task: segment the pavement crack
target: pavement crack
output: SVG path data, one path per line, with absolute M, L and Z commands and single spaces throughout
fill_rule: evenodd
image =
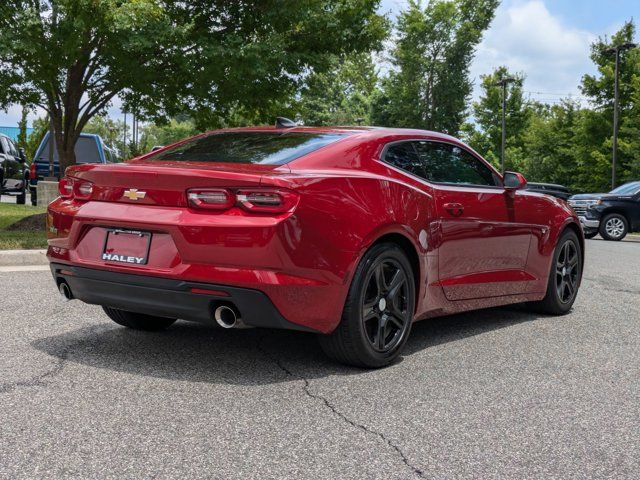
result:
M 268 358 L 272 360 L 278 367 L 282 371 L 288 376 L 303 381 L 303 390 L 307 396 L 316 401 L 320 402 L 327 408 L 337 417 L 346 423 L 371 435 L 377 436 L 396 452 L 406 467 L 410 469 L 415 476 L 419 478 L 424 478 L 424 472 L 419 468 L 412 464 L 402 449 L 384 434 L 355 421 L 342 412 L 325 397 L 318 393 L 312 392 L 309 380 L 305 377 L 292 371 L 282 363 L 281 359 L 264 348 L 262 343 L 266 336 L 266 334 L 258 339 L 258 344 L 257 348 Z
M 53 367 L 38 375 L 32 377 L 26 380 L 17 380 L 17 381 L 0 384 L 0 393 L 7 393 L 15 390 L 19 388 L 36 387 L 43 387 L 48 385 L 47 381 L 60 373 L 64 367 L 68 357 L 68 351 L 61 352 L 61 354 L 53 366 Z

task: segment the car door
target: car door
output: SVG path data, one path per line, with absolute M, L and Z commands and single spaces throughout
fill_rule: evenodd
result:
M 528 282 L 535 279 L 526 273 L 526 262 L 531 239 L 531 225 L 516 222 L 514 196 L 503 189 L 501 178 L 479 158 L 459 145 L 435 141 L 425 140 L 414 143 L 424 170 L 423 175 L 433 185 L 440 233 L 438 248 L 439 281 L 448 300 L 462 300 L 518 294 L 526 291 Z

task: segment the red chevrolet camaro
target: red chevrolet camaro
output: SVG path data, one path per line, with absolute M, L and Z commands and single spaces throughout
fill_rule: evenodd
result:
M 60 196 L 48 208 L 49 256 L 54 279 L 63 296 L 102 306 L 107 315 L 118 324 L 141 330 L 161 330 L 180 318 L 230 328 L 242 325 L 317 332 L 323 350 L 337 361 L 364 367 L 382 367 L 400 355 L 415 320 L 525 301 L 533 310 L 560 315 L 571 309 L 581 281 L 584 245 L 579 219 L 563 200 L 522 189 L 527 183 L 520 174 L 507 172 L 504 177 L 470 148 L 450 136 L 427 131 L 379 128 L 317 128 L 282 126 L 232 129 L 209 132 L 121 164 L 73 166 L 60 183 Z

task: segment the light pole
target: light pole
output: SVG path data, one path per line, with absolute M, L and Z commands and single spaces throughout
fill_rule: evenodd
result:
M 511 77 L 506 77 L 497 82 L 496 86 L 502 86 L 502 128 L 501 151 L 501 173 L 504 174 L 505 170 L 505 157 L 506 135 L 506 101 L 507 85 L 516 81 L 516 79 Z
M 636 44 L 629 42 L 607 49 L 605 52 L 606 54 L 615 55 L 615 70 L 614 93 L 614 108 L 613 131 L 612 163 L 612 190 L 616 187 L 617 146 L 618 142 L 619 110 L 619 81 L 620 59 L 620 52 L 630 49 L 635 48 Z

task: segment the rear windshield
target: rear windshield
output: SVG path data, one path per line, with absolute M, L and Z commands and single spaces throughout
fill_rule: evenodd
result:
M 190 140 L 178 146 L 146 158 L 145 160 L 235 163 L 244 163 L 278 165 L 285 164 L 345 137 L 341 134 L 331 134 L 296 132 L 287 133 L 257 132 L 228 132 L 226 133 L 212 134 Z

